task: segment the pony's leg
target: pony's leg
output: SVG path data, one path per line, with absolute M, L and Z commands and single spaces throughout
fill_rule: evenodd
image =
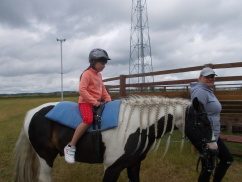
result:
M 52 182 L 52 168 L 47 164 L 45 160 L 39 157 L 40 166 L 39 173 L 39 182 Z
M 137 163 L 127 168 L 128 177 L 130 182 L 138 182 L 140 181 L 139 176 L 140 171 L 141 161 L 138 161 Z
M 105 182 L 114 182 L 118 180 L 120 174 L 123 169 L 120 165 L 115 165 L 117 166 L 112 166 L 108 167 L 105 171 L 104 176 L 102 181 Z

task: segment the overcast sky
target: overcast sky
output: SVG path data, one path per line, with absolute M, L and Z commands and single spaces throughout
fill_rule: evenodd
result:
M 13 0 L 1 0 L 0 9 L 0 93 L 50 92 L 61 90 L 61 78 L 60 43 L 55 38 L 66 39 L 62 46 L 63 62 L 64 90 L 78 90 L 79 76 L 88 66 L 88 53 L 94 48 L 102 48 L 106 50 L 112 60 L 107 65 L 102 74 L 104 78 L 116 77 L 122 74 L 129 75 L 129 55 L 132 0 L 126 0 L 119 1 L 115 0 Z M 153 66 L 153 70 L 157 71 L 203 65 L 209 63 L 218 64 L 218 63 L 241 62 L 242 58 L 242 0 L 147 0 L 147 7 L 149 23 L 149 32 L 151 43 Z M 241 70 L 234 69 L 233 73 L 224 71 L 219 74 L 233 76 L 241 75 Z M 173 75 L 168 78 L 175 79 L 188 76 L 184 74 L 177 77 Z M 198 76 L 198 72 L 189 74 L 194 78 Z

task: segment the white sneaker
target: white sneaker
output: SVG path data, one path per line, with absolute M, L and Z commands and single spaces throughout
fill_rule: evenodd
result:
M 75 163 L 75 155 L 76 147 L 75 146 L 71 146 L 67 145 L 64 149 L 64 153 L 66 162 L 70 163 L 71 164 Z

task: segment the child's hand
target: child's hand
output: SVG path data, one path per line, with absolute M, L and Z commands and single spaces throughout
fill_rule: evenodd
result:
M 104 104 L 105 103 L 111 102 L 111 100 L 105 100 Z
M 97 107 L 100 105 L 100 102 L 96 102 L 98 103 L 94 106 Z

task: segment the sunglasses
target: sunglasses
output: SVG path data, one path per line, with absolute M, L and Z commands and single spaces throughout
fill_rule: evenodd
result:
M 215 75 L 210 75 L 206 76 L 203 76 L 207 79 L 210 79 L 208 78 L 214 79 L 215 77 Z

